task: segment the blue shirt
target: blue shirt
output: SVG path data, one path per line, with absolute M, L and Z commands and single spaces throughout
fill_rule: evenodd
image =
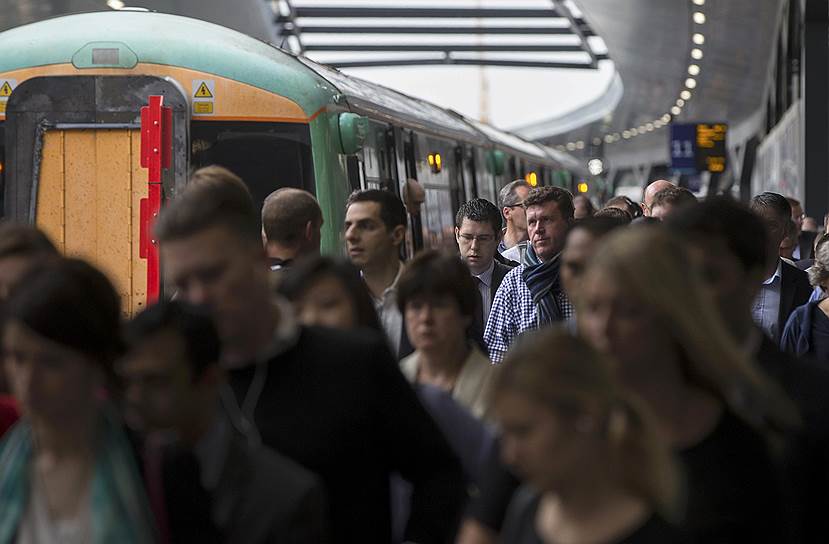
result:
M 777 268 L 772 276 L 764 281 L 760 291 L 755 299 L 752 312 L 755 323 L 762 328 L 765 333 L 771 338 L 777 341 L 780 337 L 778 322 L 780 308 L 782 277 L 782 261 L 778 260 Z
M 523 278 L 523 271 L 526 267 L 522 264 L 509 272 L 504 278 L 495 296 L 484 333 L 484 341 L 487 346 L 490 358 L 494 364 L 501 363 L 509 347 L 518 335 L 524 332 L 538 327 L 538 311 L 530 291 Z M 557 294 L 557 302 L 562 313 L 562 317 L 566 320 L 574 315 L 573 307 L 563 292 Z

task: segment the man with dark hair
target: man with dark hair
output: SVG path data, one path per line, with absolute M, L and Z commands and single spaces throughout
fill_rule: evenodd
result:
M 128 323 L 125 335 L 129 350 L 117 366 L 118 373 L 125 383 L 127 419 L 132 426 L 143 432 L 171 431 L 177 440 L 166 446 L 168 457 L 194 455 L 201 468 L 200 483 L 210 498 L 210 518 L 228 542 L 282 542 L 311 543 L 324 541 L 325 510 L 322 488 L 314 475 L 294 462 L 261 445 L 255 445 L 242 429 L 235 428 L 220 405 L 220 392 L 225 383 L 224 374 L 219 365 L 221 345 L 211 318 L 199 309 L 178 301 L 163 301 L 149 307 Z M 169 469 L 164 472 L 167 521 L 171 535 L 183 538 L 190 536 L 176 529 L 188 521 L 176 518 L 188 497 L 177 497 L 181 474 L 171 474 Z
M 519 248 L 519 244 L 523 244 L 528 238 L 526 217 L 523 202 L 532 188 L 526 180 L 517 179 L 504 186 L 499 193 L 499 198 L 501 209 L 506 225 L 502 239 L 498 246 L 498 252 L 506 258 L 519 263 L 524 248 Z
M 791 219 L 791 207 L 785 197 L 776 193 L 764 192 L 751 199 L 750 208 L 763 222 L 767 231 L 767 242 L 766 255 L 768 259 L 765 279 L 754 303 L 753 313 L 755 320 L 761 327 L 775 342 L 779 342 L 785 324 L 792 311 L 797 307 L 807 302 L 811 293 L 811 287 L 806 273 L 781 259 L 779 255 L 779 248 L 787 233 L 787 226 Z
M 401 247 L 405 240 L 407 220 L 403 203 L 397 196 L 387 191 L 373 189 L 353 192 L 347 201 L 344 228 L 344 235 L 348 257 L 360 270 L 374 302 L 377 313 L 395 355 L 400 359 L 413 351 L 404 329 L 402 316 L 396 304 L 396 286 L 404 267 L 401 259 Z
M 680 207 L 696 204 L 698 202 L 696 197 L 687 189 L 682 187 L 672 186 L 661 190 L 654 195 L 650 208 L 650 216 L 658 219 L 663 220 Z
M 484 339 L 493 363 L 500 363 L 507 350 L 517 336 L 527 330 L 551 323 L 565 320 L 573 315 L 573 308 L 561 285 L 559 272 L 560 256 L 568 229 L 573 219 L 574 210 L 572 196 L 568 191 L 557 187 L 542 187 L 531 190 L 524 202 L 529 235 L 529 241 L 525 261 L 507 274 L 496 294 L 484 333 Z
M 300 189 L 285 187 L 273 192 L 265 198 L 261 214 L 263 243 L 273 271 L 289 266 L 292 261 L 304 255 L 320 255 L 321 227 L 323 223 L 322 211 L 316 199 L 308 192 Z
M 802 261 L 812 258 L 814 244 L 817 234 L 815 231 L 806 231 L 803 227 L 805 216 L 803 208 L 800 202 L 796 198 L 786 197 L 792 209 L 792 220 L 794 221 L 797 239 L 797 243 L 794 247 L 792 255 L 792 259 L 796 261 Z
M 497 245 L 501 236 L 501 213 L 493 204 L 484 199 L 476 198 L 462 204 L 456 214 L 455 235 L 461 257 L 469 269 L 480 294 L 482 305 L 480 314 L 476 318 L 476 324 L 481 333 L 489 315 L 490 309 L 496 293 L 503 279 L 511 268 L 498 262 L 495 258 L 497 253 Z
M 826 393 L 829 388 L 829 373 L 819 365 L 799 360 L 781 352 L 777 345 L 756 324 L 752 314 L 754 303 L 768 269 L 767 253 L 771 250 L 766 229 L 762 220 L 745 206 L 725 197 L 715 197 L 679 211 L 668 220 L 667 224 L 683 242 L 714 298 L 724 323 L 737 341 L 756 362 L 760 368 L 780 384 L 797 405 L 804 424 L 800 436 L 791 438 L 788 451 L 794 497 L 791 501 L 798 525 L 796 542 L 820 542 L 829 530 L 829 521 L 824 514 L 829 506 L 829 410 Z
M 229 185 L 183 192 L 162 211 L 157 223 L 163 269 L 169 285 L 177 289 L 180 299 L 208 306 L 212 312 L 223 343 L 222 361 L 233 393 L 226 398 L 232 420 L 260 436 L 263 443 L 321 476 L 329 501 L 329 520 L 333 542 L 390 542 L 389 477 L 394 471 L 413 484 L 411 513 L 405 535 L 408 541 L 429 543 L 448 542 L 455 528 L 464 496 L 463 476 L 457 459 L 403 377 L 384 342 L 370 331 L 346 331 L 298 326 L 287 304 L 273 297 L 269 284 L 269 272 L 261 240 L 257 212 L 250 203 L 246 208 L 237 205 L 239 199 L 229 196 Z

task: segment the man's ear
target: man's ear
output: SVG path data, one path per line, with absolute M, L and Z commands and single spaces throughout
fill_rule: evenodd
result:
M 456 241 L 457 242 L 459 243 L 459 236 L 460 232 L 458 227 L 455 227 L 454 229 Z
M 397 225 L 391 232 L 391 236 L 394 244 L 397 246 L 401 245 L 405 241 L 406 227 L 403 225 Z
M 315 225 L 313 221 L 308 221 L 305 227 L 304 238 L 306 242 L 313 242 L 314 238 Z

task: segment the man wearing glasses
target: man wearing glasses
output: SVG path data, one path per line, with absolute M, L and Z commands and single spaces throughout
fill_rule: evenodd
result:
M 503 233 L 503 237 L 498 246 L 498 252 L 507 259 L 517 262 L 522 262 L 521 256 L 526 249 L 526 242 L 528 238 L 526 213 L 523 207 L 523 202 L 532 187 L 524 179 L 517 179 L 504 186 L 501 190 L 499 196 L 502 213 L 506 223 L 506 228 Z
M 482 304 L 479 319 L 476 317 L 475 327 L 482 333 L 496 292 L 506 274 L 510 271 L 510 267 L 506 266 L 495 260 L 497 249 L 501 236 L 501 214 L 494 204 L 484 199 L 476 198 L 462 204 L 456 216 L 455 234 L 461 258 L 469 269 L 479 291 Z

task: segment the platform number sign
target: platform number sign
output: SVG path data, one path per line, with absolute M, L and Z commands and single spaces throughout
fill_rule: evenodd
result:
M 192 110 L 194 116 L 207 115 L 213 115 L 215 112 L 215 105 L 216 93 L 214 80 L 197 79 L 192 81 Z
M 695 174 L 701 172 L 722 173 L 726 167 L 726 145 L 727 125 L 723 123 L 695 123 L 693 124 L 672 124 L 670 142 L 671 168 L 675 171 L 686 174 Z

